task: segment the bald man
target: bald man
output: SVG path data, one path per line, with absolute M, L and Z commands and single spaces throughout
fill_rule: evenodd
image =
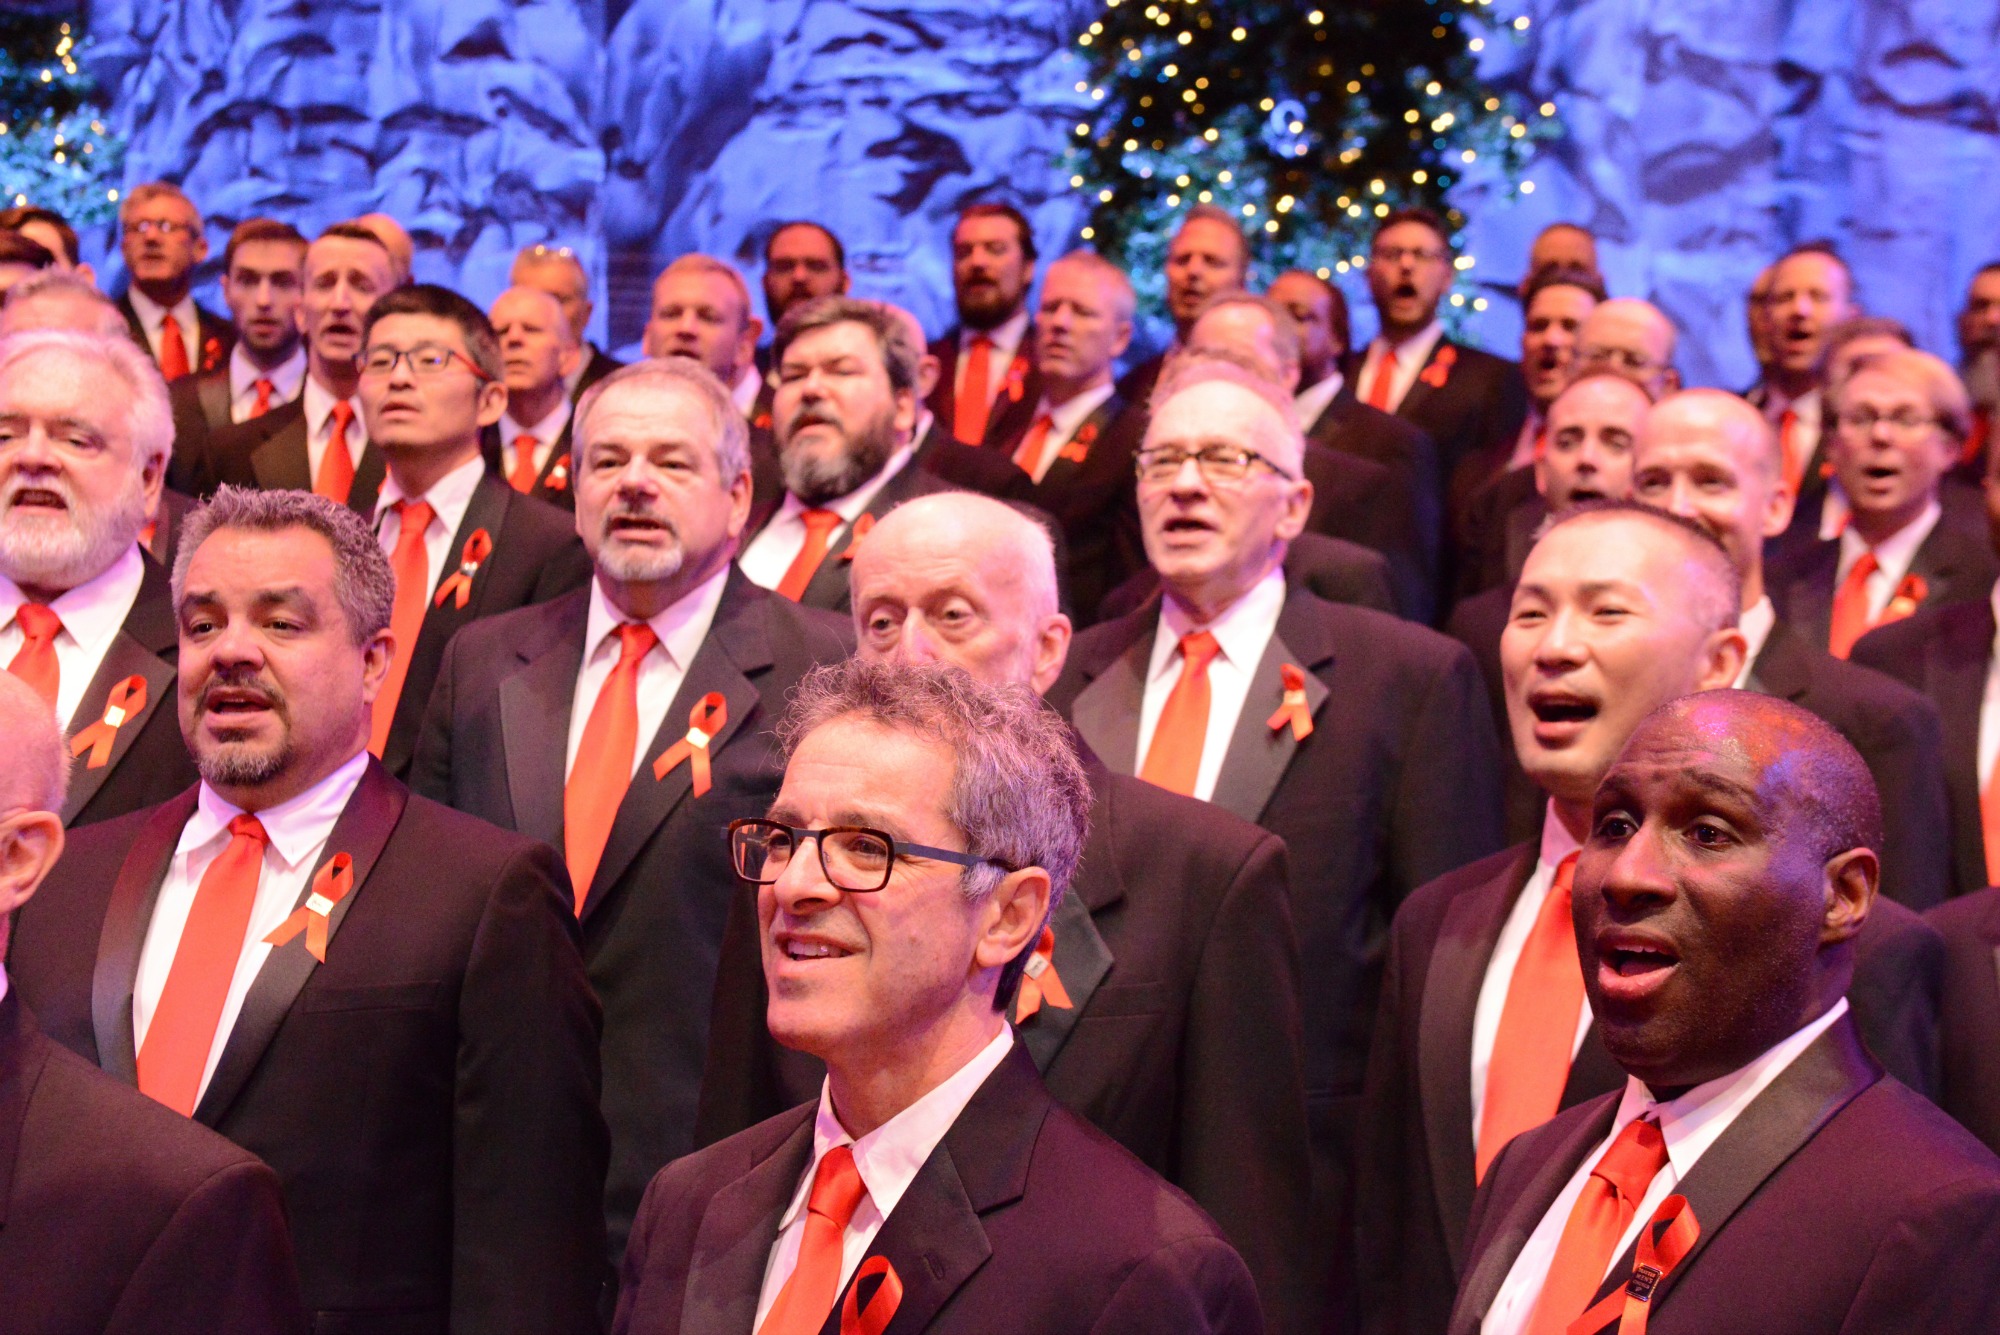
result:
M 1862 759 L 1817 716 L 1771 697 L 1725 690 L 1673 701 L 1640 723 L 1599 786 L 1572 894 L 1574 935 L 1589 1005 L 1620 1084 L 1512 1141 L 1493 1163 L 1474 1203 L 1463 1280 L 1447 1330 L 1454 1335 L 1560 1330 L 1597 1335 L 1642 1321 L 1654 1335 L 1720 1331 L 1919 1332 L 2000 1328 L 2000 1159 L 1871 1058 L 1849 1003 L 1864 934 L 1876 909 L 1880 821 L 1874 788 Z M 1628 1276 L 1648 1300 L 1627 1299 Z
M 537 244 L 521 248 L 510 270 L 510 285 L 535 287 L 548 292 L 561 302 L 573 333 L 581 340 L 582 352 L 578 368 L 566 378 L 573 405 L 585 390 L 623 364 L 605 353 L 585 337 L 593 313 L 588 275 L 570 247 Z
M 1576 362 L 1578 375 L 1598 370 L 1623 375 L 1639 384 L 1654 401 L 1680 388 L 1680 378 L 1674 363 L 1678 335 L 1673 322 L 1654 304 L 1637 298 L 1611 298 L 1594 306 L 1577 333 Z
M 278 1177 L 264 1164 L 214 1132 L 173 1112 L 47 1040 L 0 967 L 0 1219 L 0 1282 L 9 1330 L 119 1334 L 170 1332 L 258 1335 L 306 1330 Z M 0 737 L 6 740 L 9 762 L 0 772 L 0 957 L 5 958 L 13 914 L 36 890 L 64 849 L 62 810 L 69 765 L 54 713 L 27 684 L 0 672 Z
M 517 284 L 501 294 L 488 313 L 498 339 L 508 399 L 499 427 L 502 475 L 516 491 L 574 511 L 575 470 L 571 447 L 569 381 L 580 365 L 583 351 L 560 300 L 543 289 Z
M 1298 962 L 1286 893 L 1283 845 L 1276 837 L 1218 808 L 1115 772 L 1080 743 L 1093 798 L 1082 871 L 1051 923 L 1049 978 L 1060 980 L 1063 997 L 1044 986 L 1039 1007 L 1016 1006 L 1010 1017 L 1057 1099 L 1086 1117 L 1188 1193 L 1215 1218 L 1257 1278 L 1269 1330 L 1317 1332 L 1316 1260 L 1306 1248 L 1307 1152 L 1299 1031 Z M 1063 669 L 1072 629 L 1057 603 L 1056 569 L 1048 533 L 1013 508 L 985 497 L 953 493 L 916 498 L 887 515 L 858 549 L 852 574 L 855 630 L 863 658 L 903 662 L 950 662 L 990 684 L 1046 691 Z M 704 1104 L 705 1134 L 718 1137 L 813 1096 L 821 1079 L 818 1064 L 769 1042 L 753 906 L 738 896 L 725 942 Z M 1139 1014 L 1122 1001 L 1141 994 L 1159 999 Z
M 1820 716 L 1839 730 L 1866 760 L 1882 798 L 1885 837 L 1880 847 L 1883 893 L 1920 910 L 1981 885 L 1955 875 L 1938 712 L 1921 694 L 1879 673 L 1834 659 L 1775 611 L 1764 577 L 1764 545 L 1790 521 L 1792 500 L 1780 474 L 1777 437 L 1760 413 L 1737 395 L 1701 388 L 1670 396 L 1650 411 L 1631 465 L 1635 498 L 1699 523 L 1728 550 L 1742 581 L 1740 627 L 1746 639 L 1745 663 L 1732 685 L 1781 697 Z

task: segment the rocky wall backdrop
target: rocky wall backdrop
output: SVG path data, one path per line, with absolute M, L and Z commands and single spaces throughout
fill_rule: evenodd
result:
M 269 212 L 311 228 L 378 207 L 402 219 L 419 240 L 418 275 L 491 299 L 518 247 L 536 242 L 574 246 L 601 284 L 597 337 L 619 347 L 638 339 L 650 276 L 673 256 L 696 249 L 737 260 L 754 283 L 762 240 L 780 219 L 816 217 L 845 238 L 857 292 L 903 302 L 937 330 L 950 320 L 947 231 L 965 201 L 1003 194 L 1029 210 L 1045 254 L 1073 245 L 1082 212 L 1053 165 L 1077 96 L 1068 41 L 1099 0 L 98 0 L 85 15 L 113 127 L 129 138 L 128 180 L 179 179 L 208 212 L 215 253 L 234 220 Z M 1493 73 L 1556 103 L 1569 133 L 1534 165 L 1528 195 L 1474 182 L 1464 192 L 1474 276 L 1499 296 L 1518 277 L 1532 233 L 1549 220 L 1574 217 L 1599 232 L 1610 286 L 1659 301 L 1687 332 L 1681 362 L 1691 381 L 1737 385 L 1751 378 L 1740 296 L 1759 265 L 1796 239 L 1835 237 L 1861 273 L 1867 306 L 1911 323 L 1927 347 L 1955 356 L 1951 319 L 1969 272 L 2000 253 L 2000 0 L 1494 0 Z M 1513 347 L 1519 320 L 1510 300 L 1495 300 L 1472 332 L 1497 348 Z

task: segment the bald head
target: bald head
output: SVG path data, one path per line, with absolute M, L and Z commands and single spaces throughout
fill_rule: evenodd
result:
M 11 673 L 0 673 L 0 737 L 6 737 L 12 762 L 0 770 L 0 813 L 22 809 L 60 812 L 66 795 L 68 771 L 61 730 L 50 705 L 32 688 Z
M 1672 443 L 1696 437 L 1717 442 L 1729 449 L 1744 464 L 1768 478 L 1776 478 L 1781 464 L 1776 436 L 1765 416 L 1740 396 L 1717 389 L 1699 388 L 1674 393 L 1657 403 L 1648 414 L 1641 444 L 1641 455 L 1652 442 Z
M 1641 385 L 1655 399 L 1678 389 L 1680 382 L 1674 363 L 1678 334 L 1671 320 L 1652 303 L 1636 298 L 1613 298 L 1595 305 L 1578 333 L 1578 372 L 1607 371 L 1622 375 Z

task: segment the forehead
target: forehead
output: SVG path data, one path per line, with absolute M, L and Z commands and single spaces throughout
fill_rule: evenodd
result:
M 1087 263 L 1059 260 L 1049 267 L 1043 285 L 1044 297 L 1058 291 L 1071 298 L 1092 297 L 1107 301 L 1111 285 L 1110 277 Z
M 999 242 L 1018 244 L 1021 232 L 1013 220 L 1002 215 L 973 215 L 960 219 L 953 231 L 954 242 L 962 244 L 988 244 Z
M 104 392 L 123 383 L 115 370 L 108 364 L 69 349 L 52 347 L 32 351 L 11 362 L 0 376 L 0 412 L 70 418 L 121 431 L 126 417 L 123 394 Z
M 1421 247 L 1441 249 L 1445 246 L 1445 239 L 1427 224 L 1412 220 L 1397 222 L 1379 233 L 1374 242 L 1375 247 L 1394 247 L 1398 248 Z
M 801 738 L 788 764 L 779 800 L 801 817 L 825 819 L 827 815 L 859 807 L 912 827 L 943 821 L 956 758 L 945 742 L 859 716 L 847 715 L 828 720 Z
M 1748 465 L 1764 445 L 1768 428 L 1746 403 L 1741 413 L 1704 403 L 1682 403 L 1670 401 L 1648 413 L 1640 453 L 1647 456 L 1670 449 L 1678 457 Z
M 712 409 L 693 386 L 663 381 L 622 382 L 603 391 L 591 411 L 587 431 L 593 446 L 612 443 L 632 448 L 668 443 L 699 444 L 712 456 L 718 437 Z
M 1552 227 L 1539 234 L 1530 249 L 1534 257 L 1545 260 L 1595 256 L 1595 239 L 1589 232 L 1574 227 Z
M 253 597 L 264 591 L 293 587 L 305 588 L 310 594 L 331 596 L 336 577 L 336 561 L 332 545 L 324 535 L 301 525 L 269 531 L 229 527 L 218 528 L 205 538 L 190 559 L 185 586 L 191 596 Z
M 857 551 L 853 575 L 856 597 L 892 593 L 914 598 L 949 587 L 981 596 L 1018 584 L 1025 573 L 1023 553 L 984 506 L 934 505 L 896 513 L 879 524 Z
M 1580 318 L 1589 313 L 1597 304 L 1596 299 L 1582 288 L 1567 284 L 1557 284 L 1540 289 L 1529 304 L 1528 318 Z
M 386 250 L 378 244 L 349 237 L 334 236 L 317 239 L 308 246 L 305 257 L 305 271 L 308 276 L 330 271 L 363 272 L 376 278 L 381 286 L 387 287 L 391 274 L 391 262 Z
M 379 318 L 370 330 L 367 341 L 369 346 L 390 345 L 406 348 L 426 343 L 447 345 L 461 351 L 467 349 L 464 334 L 456 322 L 436 315 L 413 313 L 397 313 Z
M 155 194 L 129 205 L 128 217 L 133 218 L 141 217 L 156 218 L 170 217 L 192 220 L 196 214 L 190 202 L 180 197 L 168 194 Z
M 655 303 L 683 302 L 735 307 L 743 302 L 735 286 L 726 275 L 716 271 L 689 268 L 663 272 L 656 281 L 654 291 Z
M 2000 295 L 2000 270 L 1986 270 L 1975 275 L 1970 286 L 1972 291 L 1988 298 Z
M 511 282 L 544 290 L 562 298 L 580 296 L 588 284 L 580 264 L 556 255 L 539 256 L 529 253 L 518 257 L 512 269 Z
M 818 227 L 809 225 L 793 225 L 781 229 L 773 235 L 770 245 L 770 253 L 804 257 L 817 255 L 832 260 L 834 252 L 832 239 Z
M 277 239 L 254 239 L 240 243 L 235 249 L 231 267 L 246 267 L 261 270 L 299 269 L 304 263 L 305 247 L 295 242 Z
M 1209 218 L 1196 218 L 1184 223 L 1169 245 L 1169 257 L 1187 254 L 1219 255 L 1233 260 L 1238 258 L 1238 240 L 1234 230 L 1220 221 Z
M 1686 577 L 1685 540 L 1664 524 L 1627 514 L 1575 519 L 1556 527 L 1533 546 L 1523 567 L 1522 583 L 1557 588 L 1571 584 L 1615 582 L 1633 585 L 1653 593 L 1668 594 Z
M 1849 377 L 1841 391 L 1843 401 L 1866 399 L 1872 401 L 1912 401 L 1928 403 L 1929 399 L 1922 384 L 1913 374 L 1877 364 L 1860 367 Z
M 1318 281 L 1299 274 L 1288 273 L 1273 281 L 1267 295 L 1295 309 L 1302 307 L 1317 311 L 1322 308 L 1331 309 L 1332 297 L 1330 291 Z
M 1573 385 L 1562 393 L 1549 408 L 1549 420 L 1552 427 L 1569 422 L 1608 423 L 1625 426 L 1636 432 L 1645 420 L 1651 405 L 1638 387 L 1617 376 L 1592 376 Z
M 1831 292 L 1844 292 L 1849 284 L 1845 268 L 1833 257 L 1820 253 L 1808 252 L 1789 257 L 1781 262 L 1773 272 L 1772 289 L 1778 293 L 1806 289 L 1816 289 Z
M 1243 446 L 1253 445 L 1257 427 L 1276 417 L 1275 409 L 1257 394 L 1243 386 L 1224 380 L 1204 381 L 1177 392 L 1162 405 L 1149 426 L 1145 438 L 1148 445 L 1201 440 L 1220 440 Z
M 1762 805 L 1783 795 L 1796 763 L 1814 743 L 1783 722 L 1758 717 L 1750 710 L 1732 706 L 1731 693 L 1717 692 L 1715 700 L 1699 699 L 1653 713 L 1632 734 L 1611 773 L 1631 778 L 1637 769 L 1656 770 L 1668 789 L 1735 789 Z
M 873 330 L 857 321 L 845 320 L 801 332 L 788 344 L 783 360 L 787 362 L 825 360 L 848 357 L 859 358 L 878 367 L 885 367 L 883 354 Z
M 1275 334 L 1274 322 L 1269 312 L 1254 304 L 1242 301 L 1230 301 L 1204 313 L 1190 331 L 1190 343 L 1205 332 L 1226 342 L 1231 336 L 1270 340 Z
M 1648 307 L 1627 301 L 1610 301 L 1596 305 L 1591 311 L 1583 332 L 1591 341 L 1607 347 L 1631 347 L 1654 352 L 1670 335 L 1671 331 L 1663 316 Z
M 495 324 L 508 321 L 518 321 L 530 323 L 551 322 L 562 314 L 560 304 L 551 293 L 537 288 L 518 286 L 506 291 L 495 301 L 489 316 Z

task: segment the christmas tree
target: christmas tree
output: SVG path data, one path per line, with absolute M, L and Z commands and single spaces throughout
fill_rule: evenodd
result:
M 1428 206 L 1455 230 L 1464 219 L 1449 203 L 1452 187 L 1471 171 L 1517 183 L 1535 144 L 1559 132 L 1552 103 L 1533 104 L 1522 90 L 1490 86 L 1478 74 L 1480 52 L 1507 32 L 1527 29 L 1527 17 L 1495 23 L 1488 0 L 1104 0 L 1103 10 L 1075 40 L 1088 72 L 1076 86 L 1091 108 L 1077 121 L 1065 165 L 1072 185 L 1095 200 L 1081 238 L 1128 269 L 1144 297 L 1158 298 L 1166 246 L 1187 208 L 1211 202 L 1239 215 L 1253 246 L 1253 277 L 1261 281 L 1286 268 L 1303 268 L 1335 281 L 1363 266 L 1375 221 L 1397 207 Z M 1459 310 L 1486 304 L 1469 284 L 1451 297 Z M 1477 261 L 1460 254 L 1462 274 Z
M 103 220 L 116 213 L 123 141 L 107 133 L 90 79 L 81 72 L 79 39 L 71 24 L 28 4 L 0 10 L 0 206 L 30 203 L 56 210 L 76 226 Z

